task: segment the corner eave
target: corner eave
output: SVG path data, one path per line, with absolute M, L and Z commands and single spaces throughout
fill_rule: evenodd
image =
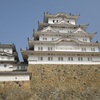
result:
M 28 62 L 28 56 L 26 52 L 26 50 L 20 49 L 24 62 Z

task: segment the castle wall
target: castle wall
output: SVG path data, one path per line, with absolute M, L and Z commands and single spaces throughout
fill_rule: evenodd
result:
M 32 65 L 32 64 L 28 66 L 28 71 L 31 72 L 32 72 L 32 77 L 30 83 L 31 83 L 30 85 L 32 93 L 32 98 L 34 98 L 34 100 L 39 100 L 37 99 L 46 100 L 99 100 L 100 98 L 100 79 L 100 64 L 98 65 L 70 65 L 66 64 L 64 65 L 60 64 L 56 65 L 52 64 L 37 64 Z

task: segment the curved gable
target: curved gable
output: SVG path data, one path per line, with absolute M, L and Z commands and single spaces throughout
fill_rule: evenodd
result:
M 72 42 L 76 44 L 81 44 L 82 42 L 77 39 L 71 38 L 60 38 L 59 40 L 55 41 L 55 43 L 66 42 Z
M 81 28 L 76 29 L 73 33 L 83 33 L 87 34 L 87 32 L 86 32 Z
M 40 31 L 43 32 L 58 32 L 49 26 L 47 27 L 46 27 L 42 30 Z

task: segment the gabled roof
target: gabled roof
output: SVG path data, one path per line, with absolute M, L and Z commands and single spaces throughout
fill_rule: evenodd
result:
M 58 32 L 52 28 L 53 27 L 48 26 L 46 27 L 42 30 L 40 31 L 43 32 Z
M 44 13 L 44 22 L 47 23 L 48 22 L 48 18 L 52 18 L 61 17 L 65 18 L 78 20 L 78 19 L 80 15 L 72 15 L 71 13 L 69 14 L 64 13 L 52 14 L 48 13 Z
M 73 33 L 78 34 L 82 35 L 80 34 L 84 35 L 82 34 L 89 36 L 92 40 L 93 36 L 94 38 L 95 36 L 97 33 L 98 32 L 92 33 L 93 34 L 88 33 L 81 28 L 80 27 L 76 29 Z
M 86 32 L 81 28 L 80 27 L 76 29 L 73 33 L 81 33 L 79 32 L 84 33 L 88 33 Z

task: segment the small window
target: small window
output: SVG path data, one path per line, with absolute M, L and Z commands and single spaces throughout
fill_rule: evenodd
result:
M 73 57 L 71 57 L 71 61 L 73 61 Z
M 6 63 L 4 66 L 5 67 L 7 67 Z
M 47 38 L 45 37 L 43 37 L 43 40 L 47 40 Z
M 38 47 L 38 50 L 40 50 L 40 47 Z
M 86 51 L 86 48 L 82 48 L 82 51 Z
M 80 57 L 78 57 L 78 61 L 80 61 Z
M 14 78 L 17 79 L 17 77 Z
M 51 39 L 54 40 L 54 38 Z
M 41 50 L 43 50 L 43 47 L 41 47 Z
M 68 57 L 68 61 L 73 61 L 73 57 Z
M 53 24 L 55 21 L 56 20 L 53 20 Z
M 43 47 L 38 47 L 38 50 L 43 50 Z
M 23 66 L 20 68 L 24 70 L 25 68 L 25 66 Z
M 52 47 L 48 47 L 48 51 L 52 51 Z
M 61 61 L 63 61 L 63 57 L 61 57 Z
M 83 61 L 83 58 L 81 56 L 81 61 Z
M 68 23 L 70 22 L 68 21 L 67 21 Z
M 39 62 L 40 61 L 43 61 L 43 57 L 38 57 Z
M 89 60 L 87 61 L 92 61 L 92 58 L 90 57 L 86 58 Z
M 87 39 L 84 40 L 87 41 Z
M 52 61 L 53 59 L 53 57 L 48 57 L 48 61 Z
M 95 51 L 95 48 L 91 48 L 91 51 Z
M 82 40 L 86 42 L 88 40 L 86 38 Z
M 60 61 L 60 57 L 58 57 L 58 61 Z
M 58 57 L 58 61 L 63 61 L 63 57 Z
M 70 57 L 68 57 L 68 61 L 70 61 Z
M 78 57 L 78 61 L 83 61 L 83 58 L 82 57 Z
M 17 68 L 18 69 L 20 69 L 19 65 Z
M 47 38 L 44 39 L 47 40 Z

